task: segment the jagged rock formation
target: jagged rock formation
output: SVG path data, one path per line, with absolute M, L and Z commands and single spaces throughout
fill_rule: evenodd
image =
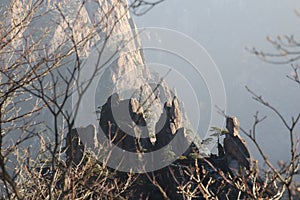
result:
M 163 147 L 167 145 L 174 137 L 177 131 L 183 132 L 185 130 L 183 129 L 179 129 L 182 128 L 181 120 L 182 120 L 179 106 L 177 97 L 175 96 L 172 101 L 169 101 L 164 104 L 164 108 L 159 120 L 157 124 L 156 125 L 156 140 L 157 138 L 156 144 L 154 149 L 158 149 Z
M 175 142 L 170 148 L 176 152 L 176 148 L 189 142 L 186 136 L 185 128 L 181 126 L 181 116 L 177 97 L 173 98 L 172 102 L 166 102 L 159 121 L 156 125 L 156 140 L 153 144 L 148 136 L 148 130 L 144 116 L 143 108 L 135 98 L 121 100 L 118 94 L 115 93 L 108 98 L 106 103 L 102 106 L 100 119 L 99 122 L 100 127 L 108 139 L 121 148 L 127 151 L 134 152 L 149 152 L 157 150 L 168 145 L 174 138 L 177 135 Z M 84 145 L 80 139 L 83 139 L 91 144 L 96 142 L 94 137 L 86 138 L 90 135 L 96 135 L 95 129 L 91 124 L 88 127 L 84 128 L 73 129 L 67 136 L 66 140 L 67 152 L 68 157 L 74 159 L 74 163 L 77 165 L 83 156 Z M 194 148 L 186 150 L 186 154 L 194 152 Z M 195 148 L 195 143 L 191 145 Z
M 239 122 L 237 118 L 235 117 L 227 117 L 226 122 L 226 127 L 228 131 L 228 135 L 227 133 L 224 140 L 224 145 L 225 153 L 227 164 L 233 171 L 238 171 L 246 169 L 246 170 L 250 170 L 250 155 L 247 144 L 246 143 L 244 139 L 240 136 L 238 132 L 239 128 Z
M 106 103 L 102 106 L 101 115 L 99 123 L 107 138 L 111 140 L 114 144 L 127 151 L 136 152 L 148 152 L 157 150 L 168 145 L 173 139 L 177 140 L 167 151 L 176 152 L 176 148 L 181 145 L 186 145 L 188 141 L 185 130 L 181 125 L 181 116 L 179 112 L 178 101 L 175 96 L 171 102 L 166 102 L 159 121 L 156 125 L 158 132 L 156 136 L 156 141 L 153 145 L 149 138 L 141 138 L 140 135 L 147 135 L 147 128 L 143 111 L 138 101 L 134 98 L 121 100 L 118 94 L 113 94 L 108 98 Z M 137 183 L 132 185 L 131 190 L 135 191 L 131 197 L 133 199 L 164 199 L 164 195 L 155 186 L 151 181 L 151 177 L 156 180 L 158 184 L 162 186 L 169 199 L 182 199 L 182 195 L 178 191 L 178 186 L 186 184 L 190 184 L 192 188 L 197 186 L 198 182 L 191 181 L 191 176 L 200 176 L 203 185 L 207 185 L 212 177 L 214 181 L 209 187 L 210 191 L 216 194 L 220 199 L 224 198 L 228 195 L 236 198 L 239 194 L 232 186 L 222 183 L 223 178 L 219 173 L 219 169 L 225 173 L 230 172 L 226 161 L 223 156 L 213 156 L 203 159 L 199 157 L 199 150 L 195 144 L 191 143 L 188 149 L 182 155 L 178 155 L 174 162 L 168 166 L 158 170 L 149 175 L 141 174 L 138 179 Z M 85 146 L 80 140 L 78 132 L 84 135 L 85 133 L 92 132 L 92 127 L 81 128 L 81 131 L 73 130 L 68 133 L 66 151 L 68 163 L 72 163 L 78 165 L 83 163 Z M 120 172 L 117 176 L 124 177 L 126 175 Z M 134 135 L 126 133 L 124 130 L 134 133 Z M 196 170 L 197 166 L 204 170 Z M 189 173 L 182 173 L 187 169 Z M 167 158 L 162 155 L 162 159 Z M 68 141 L 72 141 L 71 145 Z M 141 132 L 146 131 L 146 134 Z
M 151 138 L 148 137 L 148 130 L 144 116 L 143 108 L 135 98 L 124 100 L 120 100 L 119 94 L 113 94 L 102 107 L 100 121 L 100 127 L 107 137 L 109 139 L 116 145 L 125 150 L 133 152 L 149 152 L 154 151 L 166 146 L 176 135 L 180 135 L 172 148 L 176 150 L 176 146 L 187 142 L 185 131 L 181 124 L 181 116 L 179 108 L 178 101 L 176 97 L 170 102 L 166 102 L 162 113 L 160 119 L 156 125 L 156 141 L 151 143 Z
M 101 112 L 100 122 L 100 127 L 105 134 L 114 144 L 127 151 L 134 152 L 140 152 L 146 149 L 150 149 L 152 145 L 148 137 L 148 131 L 146 128 L 146 122 L 144 118 L 144 114 L 141 106 L 137 100 L 133 98 L 125 100 L 120 100 L 119 94 L 114 94 L 109 97 L 107 101 L 102 107 Z
M 224 155 L 223 146 L 219 144 L 220 151 L 219 155 L 211 155 L 205 158 L 199 157 L 200 151 L 198 147 L 192 142 L 186 152 L 176 156 L 175 160 L 167 166 L 152 172 L 146 172 L 138 175 L 135 182 L 128 188 L 126 193 L 128 199 L 168 199 L 180 200 L 184 199 L 181 190 L 188 190 L 199 189 L 198 194 L 192 199 L 207 199 L 210 194 L 210 198 L 227 199 L 225 198 L 234 199 L 247 197 L 247 193 L 242 190 L 238 190 L 230 181 L 240 181 L 239 176 L 248 174 L 235 173 L 235 170 L 245 166 L 247 170 L 247 166 L 238 161 L 238 168 L 233 168 L 231 163 L 233 159 L 239 159 L 243 156 L 243 152 L 237 150 L 233 155 L 231 150 L 226 149 L 231 147 L 226 142 Z M 176 111 L 178 108 L 178 101 L 175 96 L 171 102 L 165 102 L 164 110 L 156 127 L 162 127 L 156 136 L 157 140 L 152 144 L 149 137 L 144 138 L 140 136 L 148 134 L 144 113 L 138 101 L 134 98 L 122 100 L 118 94 L 113 94 L 107 99 L 106 103 L 102 106 L 101 115 L 99 123 L 107 138 L 113 143 L 126 151 L 137 152 L 151 152 L 167 146 L 173 140 L 178 140 L 166 150 L 169 152 L 176 152 L 176 148 L 181 145 L 188 142 L 184 127 L 181 127 L 180 120 L 181 115 Z M 87 148 L 79 139 L 85 135 L 96 131 L 92 125 L 85 128 L 75 129 L 68 133 L 66 151 L 68 165 L 72 164 L 78 169 L 88 161 L 90 155 L 85 153 Z M 237 133 L 239 125 L 236 117 L 229 117 L 227 120 L 228 135 L 238 137 Z M 115 172 L 115 169 L 108 169 L 114 173 L 114 179 L 126 182 L 128 175 L 124 172 Z M 253 183 L 251 178 L 243 183 L 251 187 L 255 184 L 264 184 L 259 178 Z M 234 148 L 238 149 L 242 149 L 246 148 L 244 142 L 236 142 Z M 275 195 L 273 191 L 268 189 L 264 192 L 264 196 L 270 196 Z M 98 180 L 96 174 L 92 179 Z M 167 158 L 163 154 L 162 159 Z M 91 159 L 97 160 L 97 156 Z M 81 137 L 78 136 L 81 132 Z

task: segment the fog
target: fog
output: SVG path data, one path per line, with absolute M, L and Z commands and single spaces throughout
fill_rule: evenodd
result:
M 257 137 L 264 150 L 273 162 L 280 160 L 288 160 L 289 146 L 288 132 L 281 121 L 268 109 L 253 100 L 244 87 L 247 86 L 260 95 L 281 112 L 286 119 L 291 123 L 291 116 L 296 116 L 299 112 L 299 105 L 300 99 L 299 86 L 285 76 L 291 74 L 292 70 L 290 64 L 282 65 L 276 65 L 263 62 L 247 51 L 245 47 L 254 47 L 269 52 L 275 51 L 266 39 L 267 35 L 274 37 L 281 34 L 300 36 L 300 18 L 295 14 L 295 10 L 300 9 L 300 2 L 290 0 L 286 1 L 272 0 L 260 1 L 216 0 L 206 1 L 190 0 L 186 1 L 174 0 L 167 0 L 154 8 L 144 16 L 134 16 L 137 27 L 161 27 L 178 31 L 192 38 L 205 48 L 219 69 L 225 86 L 227 102 L 226 114 L 237 116 L 243 128 L 248 130 L 252 127 L 254 114 L 259 111 L 261 116 L 267 116 L 266 120 L 258 126 Z M 203 88 L 203 96 L 200 103 L 201 127 L 205 133 L 209 128 L 210 108 L 216 105 L 210 105 L 209 96 L 206 88 Z M 177 88 L 177 91 L 185 102 L 192 94 L 185 92 L 184 88 Z M 250 147 L 252 155 L 255 159 L 261 159 L 253 145 L 243 134 Z M 193 87 L 198 81 L 202 88 L 203 80 L 191 80 Z M 184 68 L 186 64 L 169 59 L 171 64 L 175 62 Z M 151 53 L 146 52 L 146 59 L 151 60 Z M 170 57 L 161 55 L 162 62 Z M 298 138 L 300 136 L 298 127 L 295 133 Z M 189 117 L 193 117 L 193 113 L 188 113 Z M 220 127 L 224 124 L 214 124 Z M 212 112 L 218 112 L 214 108 Z M 188 108 L 186 112 L 191 112 Z

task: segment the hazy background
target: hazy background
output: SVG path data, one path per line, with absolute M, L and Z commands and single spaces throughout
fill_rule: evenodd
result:
M 300 9 L 300 2 L 293 0 L 282 1 L 278 0 L 251 1 L 227 0 L 212 0 L 208 1 L 190 0 L 167 0 L 145 15 L 140 17 L 134 17 L 137 27 L 160 27 L 172 29 L 183 33 L 193 38 L 206 49 L 220 70 L 225 86 L 227 98 L 227 113 L 238 117 L 243 128 L 248 129 L 252 128 L 253 116 L 258 109 L 262 116 L 267 115 L 268 117 L 263 123 L 258 126 L 258 139 L 264 150 L 273 162 L 280 160 L 288 160 L 289 146 L 288 134 L 283 125 L 273 113 L 253 100 L 244 87 L 246 85 L 259 94 L 260 94 L 287 117 L 290 121 L 292 115 L 295 116 L 300 112 L 299 102 L 300 98 L 299 86 L 285 77 L 292 72 L 290 65 L 274 65 L 265 63 L 244 49 L 247 47 L 255 47 L 262 50 L 273 51 L 272 47 L 266 40 L 267 35 L 275 37 L 280 34 L 294 34 L 296 37 L 300 35 L 300 18 L 296 16 L 295 10 Z M 206 88 L 203 88 L 203 96 L 200 103 L 201 117 L 201 126 L 206 132 L 210 117 L 210 108 L 209 95 Z M 253 156 L 257 159 L 261 159 L 251 143 L 248 141 Z M 203 86 L 203 80 L 190 80 L 195 82 L 199 81 L 199 85 Z M 177 88 L 179 94 L 185 91 Z M 168 56 L 162 56 L 161 59 L 168 59 Z M 185 63 L 176 62 L 182 65 L 183 70 Z M 299 126 L 296 133 L 299 138 Z M 192 95 L 187 93 L 186 96 Z

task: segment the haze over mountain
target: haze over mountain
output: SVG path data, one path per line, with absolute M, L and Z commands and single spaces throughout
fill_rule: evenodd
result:
M 231 1 L 225 0 L 201 1 L 193 0 L 183 2 L 179 0 L 167 0 L 143 16 L 135 17 L 137 27 L 158 27 L 172 29 L 181 32 L 194 39 L 206 49 L 219 68 L 224 81 L 227 97 L 227 114 L 236 115 L 239 119 L 242 127 L 248 130 L 252 127 L 253 116 L 258 109 L 262 116 L 267 115 L 268 117 L 258 128 L 258 137 L 263 149 L 273 162 L 288 159 L 289 147 L 288 134 L 283 125 L 273 113 L 253 100 L 244 87 L 246 85 L 270 102 L 290 121 L 291 117 L 299 114 L 299 104 L 300 96 L 297 85 L 285 77 L 292 72 L 289 64 L 283 65 L 274 65 L 263 62 L 247 51 L 244 47 L 255 47 L 261 50 L 275 52 L 271 45 L 266 40 L 267 36 L 275 37 L 281 34 L 293 34 L 298 39 L 300 33 L 299 24 L 299 18 L 294 11 L 300 9 L 300 3 L 296 1 L 283 1 L 275 0 L 242 2 L 237 0 Z M 200 128 L 206 131 L 210 118 L 210 98 L 207 92 L 207 88 L 203 87 L 203 92 L 201 112 Z M 160 57 L 146 50 L 146 58 L 171 65 L 176 64 L 181 65 L 183 70 L 188 67 L 186 63 L 174 62 L 166 55 Z M 256 158 L 260 158 L 252 144 L 248 142 L 252 153 Z M 191 79 L 193 86 L 202 85 L 203 80 L 197 80 Z M 177 92 L 183 96 L 190 96 L 183 90 L 178 88 Z M 193 116 L 192 110 L 187 110 L 188 115 Z M 187 98 L 185 104 L 189 103 Z

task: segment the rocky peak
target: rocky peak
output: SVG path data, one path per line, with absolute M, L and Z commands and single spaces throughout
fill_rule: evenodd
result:
M 228 166 L 234 171 L 240 171 L 240 169 L 244 170 L 244 168 L 248 170 L 250 170 L 250 155 L 247 143 L 246 142 L 240 135 L 238 132 L 239 128 L 239 122 L 237 118 L 235 117 L 227 117 L 226 120 L 226 127 L 228 131 L 228 132 L 225 137 L 224 141 L 224 145 L 225 155 L 227 162 Z

